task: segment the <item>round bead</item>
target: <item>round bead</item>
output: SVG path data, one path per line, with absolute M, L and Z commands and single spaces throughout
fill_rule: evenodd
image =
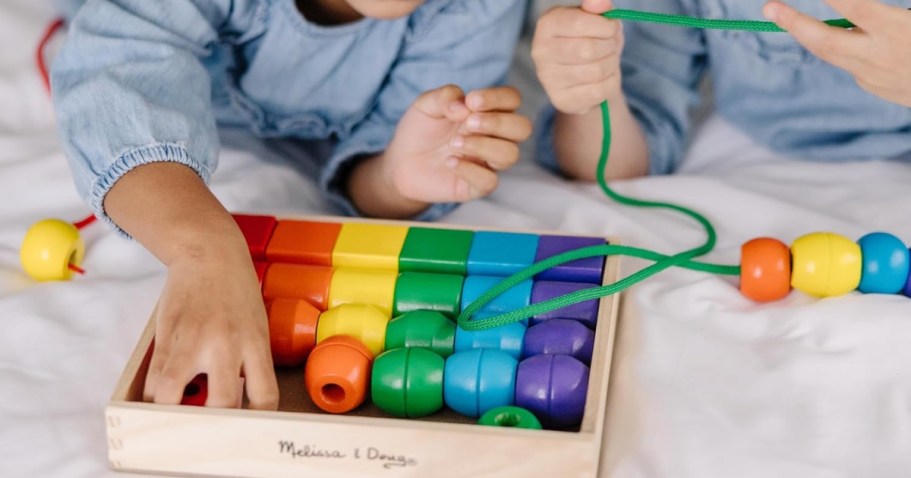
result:
M 564 355 L 537 355 L 522 361 L 519 365 L 516 379 L 515 404 L 520 407 L 527 408 L 539 418 L 545 427 L 560 429 L 578 426 L 581 422 L 584 413 L 589 377 L 589 368 L 572 357 Z
M 793 261 L 791 284 L 794 288 L 818 297 L 828 297 L 842 295 L 854 290 L 860 282 L 862 261 L 860 246 L 844 237 L 833 233 L 813 233 L 801 237 L 794 241 L 791 248 Z
M 455 334 L 455 351 L 459 352 L 474 349 L 496 349 L 507 353 L 516 359 L 521 356 L 526 328 L 522 323 L 516 322 L 502 326 L 481 330 L 469 331 L 457 326 Z
M 24 270 L 32 278 L 39 281 L 66 280 L 72 278 L 72 271 L 68 268 L 71 264 L 78 267 L 83 260 L 85 249 L 84 243 L 77 228 L 73 224 L 57 219 L 46 219 L 32 225 L 25 234 L 20 250 L 20 260 Z
M 356 339 L 348 336 L 333 336 L 319 343 L 312 351 L 307 361 L 304 374 L 305 388 L 316 406 L 329 413 L 344 413 L 352 410 L 361 404 L 366 396 L 371 364 L 373 356 L 369 349 Z
M 369 304 L 343 304 L 323 312 L 319 319 L 317 330 L 317 344 L 333 336 L 340 335 L 347 335 L 356 338 L 368 348 L 373 356 L 380 354 L 384 349 L 386 329 L 389 321 L 388 317 L 379 310 Z
M 767 302 L 781 299 L 789 294 L 791 287 L 791 258 L 790 251 L 786 244 L 774 238 L 757 238 L 744 243 L 741 250 L 741 263 L 740 290 L 744 296 L 758 302 Z
M 489 426 L 527 429 L 541 429 L 542 426 L 539 420 L 529 411 L 523 408 L 512 406 L 506 406 L 495 408 L 490 410 L 480 417 L 477 424 Z
M 316 337 L 317 325 L 320 314 L 318 309 L 303 299 L 276 299 L 269 304 L 268 311 L 270 344 L 274 364 L 281 366 L 300 366 L 316 344 Z
M 559 354 L 572 356 L 586 364 L 590 364 L 594 345 L 595 333 L 578 321 L 566 319 L 550 319 L 529 328 L 525 334 L 522 358 L 527 358 L 535 355 L 546 354 Z
M 483 349 L 475 349 L 468 351 L 455 353 L 446 360 L 444 372 L 444 399 L 447 406 L 460 414 L 472 417 L 477 417 L 496 407 L 514 404 L 517 362 L 513 357 L 499 350 Z
M 862 254 L 862 277 L 857 290 L 866 293 L 875 293 L 894 294 L 902 291 L 907 281 L 909 273 L 909 250 L 900 239 L 890 234 L 881 232 L 876 232 L 865 235 L 858 241 Z
M 376 358 L 373 368 L 371 384 L 372 401 L 381 409 L 395 416 L 413 418 L 427 416 L 441 409 L 443 405 L 443 394 L 444 358 L 429 350 L 417 348 L 400 348 L 385 352 Z
M 390 321 L 387 327 L 385 345 L 387 350 L 399 348 L 425 348 L 445 358 L 453 353 L 454 346 L 455 324 L 440 312 L 432 311 L 410 311 Z

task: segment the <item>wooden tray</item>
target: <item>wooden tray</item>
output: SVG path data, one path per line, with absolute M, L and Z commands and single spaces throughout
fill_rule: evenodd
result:
M 466 478 L 499 477 L 548 478 L 597 477 L 602 455 L 609 375 L 617 321 L 619 299 L 617 295 L 601 298 L 585 412 L 579 431 L 532 430 L 478 426 L 473 420 L 445 410 L 420 420 L 392 418 L 369 403 L 346 415 L 330 415 L 317 410 L 303 389 L 303 369 L 278 369 L 281 403 L 279 411 L 271 412 L 242 409 L 222 409 L 142 403 L 142 391 L 150 357 L 155 325 L 150 321 L 124 370 L 106 410 L 110 467 L 117 470 L 190 475 L 245 477 L 317 477 L 322 478 L 403 477 Z M 615 282 L 618 272 L 618 257 L 606 259 L 603 283 Z M 420 224 L 424 227 L 487 230 L 493 229 Z M 318 217 L 309 220 L 348 222 L 364 220 Z M 410 222 L 366 221 L 385 224 L 418 225 Z M 554 234 L 540 231 L 509 231 Z

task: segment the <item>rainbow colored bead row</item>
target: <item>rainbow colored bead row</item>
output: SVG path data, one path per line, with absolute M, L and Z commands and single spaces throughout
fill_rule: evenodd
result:
M 903 294 L 911 296 L 911 251 L 899 238 L 887 233 L 879 232 L 867 234 L 856 242 L 835 233 L 819 232 L 802 236 L 795 240 L 790 249 L 782 242 L 773 238 L 759 238 L 749 241 L 742 246 L 740 291 L 747 297 L 760 303 L 783 299 L 793 288 L 817 297 L 832 297 L 846 294 L 856 289 L 864 293 Z

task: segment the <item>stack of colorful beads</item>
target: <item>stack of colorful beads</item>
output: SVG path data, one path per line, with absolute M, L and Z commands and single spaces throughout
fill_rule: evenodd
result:
M 510 325 L 479 331 L 468 331 L 456 326 L 455 318 L 469 304 L 502 279 L 536 262 L 571 249 L 605 243 L 602 238 L 487 232 L 355 222 L 340 223 L 280 220 L 270 216 L 234 216 L 246 237 L 259 274 L 269 317 L 273 358 L 276 366 L 305 366 L 304 379 L 310 397 L 317 407 L 335 414 L 356 409 L 369 395 L 376 406 L 394 417 L 421 417 L 435 413 L 445 406 L 461 414 L 475 418 L 492 411 L 498 418 L 482 419 L 483 423 L 515 427 L 523 413 L 532 412 L 523 423 L 536 423 L 535 417 L 548 429 L 570 429 L 580 424 L 584 410 L 598 314 L 598 300 L 585 302 Z M 483 318 L 602 283 L 604 258 L 590 258 L 556 267 L 514 287 L 483 308 L 476 318 Z
M 741 259 L 741 290 L 744 295 L 756 301 L 764 302 L 778 300 L 786 296 L 792 287 L 813 296 L 826 297 L 842 295 L 855 290 L 866 293 L 904 294 L 911 295 L 911 281 L 909 277 L 909 249 L 901 240 L 891 234 L 876 232 L 864 236 L 856 243 L 845 237 L 832 233 L 812 233 L 796 239 L 790 249 L 783 242 L 770 238 L 753 239 L 743 245 Z

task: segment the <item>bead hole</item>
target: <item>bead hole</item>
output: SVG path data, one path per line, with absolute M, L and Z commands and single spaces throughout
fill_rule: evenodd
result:
M 338 384 L 326 384 L 321 389 L 321 394 L 324 401 L 335 404 L 340 403 L 344 401 L 346 396 L 345 390 Z
M 199 385 L 195 383 L 189 383 L 185 388 L 184 393 L 184 397 L 189 397 L 194 396 L 200 393 L 201 389 Z
M 514 414 L 507 413 L 503 413 L 496 416 L 495 421 L 496 425 L 502 427 L 516 427 L 520 424 L 521 420 L 519 416 Z

